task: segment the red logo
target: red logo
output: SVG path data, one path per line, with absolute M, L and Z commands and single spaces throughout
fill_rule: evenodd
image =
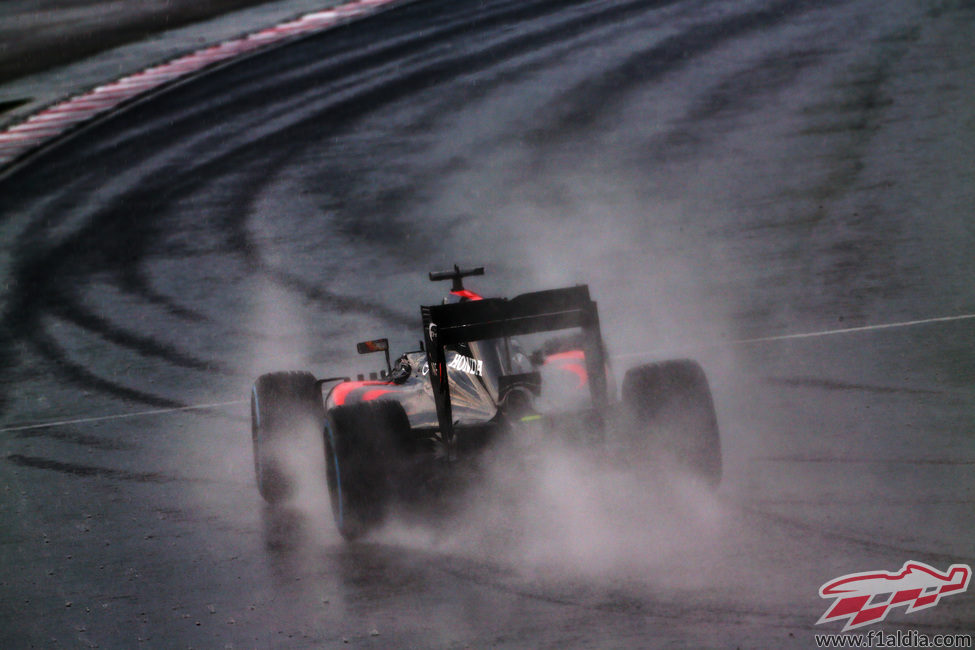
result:
M 943 573 L 921 562 L 909 561 L 896 573 L 881 571 L 856 573 L 842 576 L 824 584 L 819 591 L 820 598 L 837 598 L 832 605 L 817 622 L 817 624 L 847 619 L 842 631 L 848 630 L 883 621 L 891 608 L 904 605 L 908 614 L 937 605 L 942 596 L 962 593 L 967 590 L 972 572 L 970 565 L 953 564 Z

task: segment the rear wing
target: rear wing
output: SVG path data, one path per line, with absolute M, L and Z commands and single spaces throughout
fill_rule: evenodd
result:
M 454 428 L 444 347 L 462 343 L 580 327 L 583 334 L 583 343 L 593 406 L 601 413 L 608 404 L 605 358 L 596 303 L 590 299 L 588 287 L 584 285 L 523 294 L 512 299 L 494 298 L 450 304 L 421 307 L 426 348 L 438 418 L 443 439 L 451 449 L 454 439 Z

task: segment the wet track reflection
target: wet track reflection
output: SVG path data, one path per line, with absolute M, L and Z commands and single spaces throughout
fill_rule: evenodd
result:
M 0 354 L 2 562 L 0 645 L 260 647 L 364 646 L 807 647 L 825 605 L 818 586 L 846 572 L 896 569 L 909 559 L 945 566 L 975 559 L 971 524 L 975 347 L 970 321 L 933 322 L 905 328 L 729 345 L 730 341 L 974 313 L 970 175 L 972 106 L 971 9 L 966 3 L 862 0 L 417 2 L 230 66 L 128 107 L 0 179 Z M 588 282 L 619 374 L 644 357 L 695 355 L 711 377 L 721 429 L 726 478 L 715 496 L 653 471 L 635 476 L 556 443 L 532 466 L 495 461 L 447 517 L 405 517 L 366 542 L 346 545 L 334 530 L 314 446 L 307 449 L 308 485 L 300 500 L 279 512 L 264 508 L 254 487 L 246 402 L 250 382 L 262 371 L 305 367 L 322 376 L 372 370 L 353 355 L 355 341 L 386 335 L 397 349 L 412 349 L 419 334 L 419 306 L 440 300 L 425 273 L 458 262 L 489 266 L 477 289 L 490 296 Z M 970 595 L 919 614 L 892 614 L 885 626 L 955 632 L 973 629 Z M 79 419 L 204 403 L 215 408 L 94 421 Z M 13 426 L 68 419 L 65 426 L 14 431 Z

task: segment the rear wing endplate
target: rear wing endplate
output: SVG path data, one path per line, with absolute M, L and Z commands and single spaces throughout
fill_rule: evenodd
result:
M 454 431 L 444 347 L 454 344 L 573 328 L 581 328 L 593 406 L 601 413 L 608 403 L 605 354 L 603 348 L 596 302 L 591 300 L 587 285 L 542 291 L 519 295 L 513 299 L 493 298 L 467 302 L 421 307 L 426 348 L 434 396 L 442 435 L 449 448 L 453 445 Z

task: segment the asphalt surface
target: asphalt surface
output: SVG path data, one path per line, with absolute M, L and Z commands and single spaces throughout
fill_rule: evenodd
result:
M 975 53 L 970 46 L 975 10 L 965 2 L 520 2 L 419 2 L 294 44 L 179 86 L 101 122 L 0 180 L 2 367 L 0 646 L 307 647 L 333 646 L 810 647 L 828 602 L 818 597 L 819 586 L 843 573 L 899 569 L 909 559 L 939 567 L 973 562 L 975 355 L 971 319 L 773 341 L 749 340 L 975 313 L 972 206 L 975 201 Z M 589 282 L 618 373 L 643 359 L 694 355 L 709 373 L 722 431 L 726 478 L 715 496 L 675 478 L 606 465 L 556 443 L 530 468 L 496 462 L 465 511 L 446 521 L 402 520 L 365 542 L 347 546 L 335 533 L 316 477 L 318 452 L 309 448 L 308 492 L 285 514 L 265 511 L 253 484 L 247 403 L 84 422 L 91 419 L 244 399 L 259 372 L 305 367 L 322 376 L 370 368 L 352 354 L 355 341 L 386 334 L 399 350 L 419 339 L 419 304 L 437 301 L 442 289 L 425 281 L 425 272 L 457 262 L 489 266 L 479 291 L 506 295 L 563 284 Z M 913 615 L 894 610 L 881 629 L 973 633 L 975 609 L 967 592 Z M 60 426 L 17 428 L 57 420 Z

